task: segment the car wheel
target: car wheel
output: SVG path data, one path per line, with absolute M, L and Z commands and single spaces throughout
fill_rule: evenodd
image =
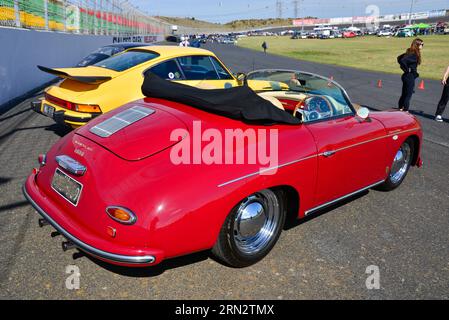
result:
M 285 220 L 284 199 L 282 191 L 275 191 L 266 189 L 251 195 L 243 200 L 231 210 L 222 227 L 217 241 L 212 250 L 212 252 L 215 256 L 226 264 L 233 267 L 245 267 L 253 264 L 259 261 L 267 255 L 273 247 L 281 234 Z
M 393 160 L 389 174 L 385 181 L 380 187 L 381 190 L 388 191 L 392 190 L 398 187 L 402 183 L 406 176 L 410 167 L 414 152 L 414 145 L 413 141 L 409 138 L 403 143 L 397 152 Z

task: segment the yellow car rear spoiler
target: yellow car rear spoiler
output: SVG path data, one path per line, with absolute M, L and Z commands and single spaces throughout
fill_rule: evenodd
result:
M 37 67 L 42 71 L 62 78 L 69 79 L 84 83 L 93 84 L 99 84 L 107 81 L 112 79 L 112 77 L 110 76 L 98 76 L 84 75 L 86 76 L 80 75 L 70 75 L 69 73 L 56 69 L 49 68 L 42 66 L 38 65 Z

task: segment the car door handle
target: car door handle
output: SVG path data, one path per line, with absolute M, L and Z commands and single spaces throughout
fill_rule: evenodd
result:
M 325 151 L 324 153 L 323 151 L 323 156 L 326 157 L 330 157 L 336 153 L 336 151 Z

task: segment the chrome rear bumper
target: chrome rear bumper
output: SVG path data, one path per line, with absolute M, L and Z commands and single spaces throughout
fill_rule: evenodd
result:
M 140 256 L 131 256 L 116 254 L 104 251 L 91 246 L 83 242 L 77 238 L 72 235 L 64 229 L 49 216 L 28 194 L 24 185 L 22 190 L 26 198 L 38 213 L 62 235 L 70 241 L 74 243 L 76 247 L 94 256 L 107 260 L 114 262 L 128 264 L 151 264 L 155 262 L 155 257 L 150 255 Z

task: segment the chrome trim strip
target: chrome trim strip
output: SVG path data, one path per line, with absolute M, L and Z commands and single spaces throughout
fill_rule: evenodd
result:
M 289 165 L 316 157 L 320 156 L 324 156 L 328 157 L 327 151 L 315 155 L 296 160 L 274 167 L 262 170 L 239 177 L 220 184 L 216 187 L 222 187 L 241 180 L 251 177 L 258 174 L 272 170 L 281 168 Z M 417 131 L 420 129 L 415 128 L 403 131 L 391 133 L 387 135 L 368 140 L 344 147 L 331 151 L 333 156 L 337 152 L 357 146 L 379 140 L 391 137 L 395 135 Z
M 296 160 L 280 165 L 261 170 L 258 171 L 232 180 L 223 183 L 218 185 L 218 187 L 222 187 L 227 185 L 244 179 L 249 177 L 263 173 L 269 171 L 281 168 L 290 165 L 307 160 L 312 158 L 316 158 L 318 156 L 316 155 L 312 155 L 314 156 L 310 156 Z
M 327 157 L 329 156 L 328 152 L 332 152 L 332 155 L 336 153 L 337 152 L 352 148 L 358 146 L 368 143 L 383 139 L 389 138 L 399 134 L 402 134 L 417 131 L 419 130 L 415 128 L 403 131 L 394 132 L 384 136 L 375 138 L 357 143 L 350 145 L 337 149 L 320 153 L 319 156 L 323 156 Z
M 391 137 L 398 134 L 402 134 L 412 132 L 419 131 L 419 129 L 417 128 L 414 128 L 410 129 L 402 131 L 396 131 L 391 133 L 386 136 L 387 137 Z
M 75 246 L 84 251 L 92 255 L 112 261 L 116 262 L 134 264 L 146 264 L 155 262 L 155 257 L 150 255 L 144 256 L 129 256 L 116 254 L 104 251 L 91 246 L 83 242 L 72 235 L 60 226 L 41 208 L 36 203 L 28 194 L 25 185 L 21 188 L 26 198 L 38 213 L 45 219 L 61 234 L 66 238 L 75 244 Z
M 363 188 L 343 196 L 331 201 L 318 206 L 309 210 L 305 211 L 305 214 L 306 216 L 314 212 L 329 206 L 342 200 L 369 189 L 380 184 L 384 182 L 386 180 L 382 180 L 380 181 Z

